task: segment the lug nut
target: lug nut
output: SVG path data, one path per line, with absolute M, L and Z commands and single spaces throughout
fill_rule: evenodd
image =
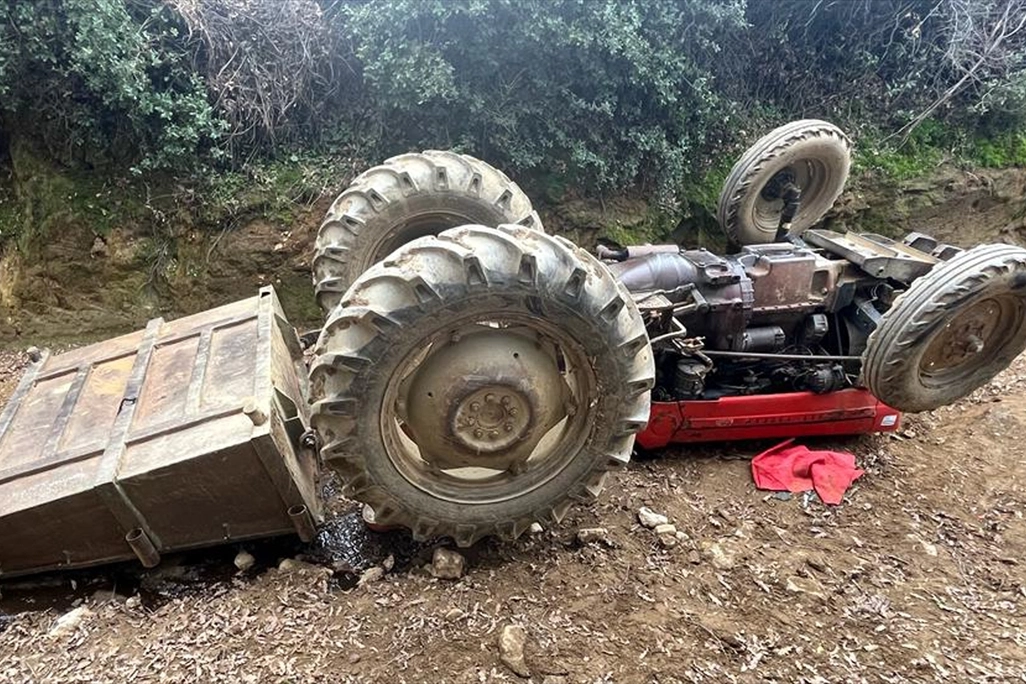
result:
M 508 396 L 503 396 L 501 402 L 503 406 L 507 406 L 508 407 L 511 403 L 511 398 Z
M 493 439 L 497 438 L 499 435 L 498 431 L 494 430 L 493 430 L 489 432 L 489 436 L 492 440 Z
M 485 402 L 490 403 L 494 403 L 496 399 L 495 395 L 493 394 L 486 394 L 484 398 Z
M 516 407 L 511 407 L 507 409 L 507 412 L 509 416 L 514 417 L 517 415 L 518 411 Z
M 513 423 L 506 423 L 504 426 L 504 430 L 507 432 L 512 432 L 514 428 L 512 424 Z
M 479 428 L 474 430 L 473 435 L 474 433 L 474 437 L 479 438 L 483 437 L 483 431 Z
M 471 411 L 475 412 L 479 411 L 481 407 L 480 403 L 476 402 L 472 402 L 470 406 Z

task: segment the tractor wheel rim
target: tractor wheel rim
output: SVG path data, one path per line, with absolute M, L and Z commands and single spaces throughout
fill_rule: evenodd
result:
M 398 363 L 387 384 L 380 413 L 380 427 L 386 451 L 392 465 L 406 481 L 431 496 L 458 504 L 485 504 L 509 500 L 546 485 L 574 460 L 588 439 L 594 424 L 594 411 L 577 409 L 597 404 L 590 399 L 599 384 L 581 344 L 563 330 L 536 317 L 511 313 L 496 317 L 475 316 L 441 328 L 426 338 L 426 343 Z M 545 411 L 536 406 L 537 399 L 510 386 L 504 379 L 479 381 L 472 391 L 455 393 L 459 398 L 431 411 L 431 418 L 443 418 L 451 431 L 447 436 L 454 451 L 463 451 L 463 458 L 478 445 L 479 458 L 471 465 L 452 467 L 447 455 L 423 454 L 415 431 L 410 428 L 422 418 L 411 389 L 422 369 L 430 369 L 447 343 L 479 325 L 496 334 L 505 329 L 521 343 L 525 332 L 536 337 L 538 348 L 551 350 L 554 371 L 565 390 L 560 400 L 560 416 L 547 413 L 549 422 L 557 419 L 526 457 L 510 462 L 505 450 L 517 447 L 513 435 L 522 436 L 529 425 L 545 421 Z M 542 379 L 552 387 L 553 377 Z
M 957 314 L 940 329 L 927 346 L 919 363 L 921 382 L 928 387 L 943 387 L 992 364 L 1016 337 L 1016 332 L 1023 324 L 1026 307 L 1022 298 L 1010 293 L 984 298 Z
M 782 173 L 789 173 L 793 176 L 795 184 L 800 188 L 802 207 L 810 204 L 823 193 L 830 176 L 830 169 L 823 161 L 816 159 L 798 159 L 774 174 L 773 178 Z M 760 231 L 775 234 L 779 226 L 785 203 L 783 199 L 768 199 L 763 197 L 761 187 L 752 206 L 753 222 Z M 803 213 L 799 209 L 799 216 Z

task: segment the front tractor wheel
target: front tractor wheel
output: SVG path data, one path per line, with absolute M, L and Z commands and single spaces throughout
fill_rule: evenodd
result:
M 729 239 L 738 246 L 775 242 L 780 235 L 798 237 L 827 213 L 843 190 L 851 164 L 851 143 L 841 130 L 828 122 L 817 120 L 802 120 L 789 123 L 770 132 L 749 148 L 733 167 L 725 182 L 718 201 L 717 219 Z
M 898 298 L 869 338 L 862 367 L 862 382 L 882 401 L 899 410 L 910 412 L 931 410 L 957 401 L 987 383 L 1026 349 L 1026 249 L 1008 244 L 979 245 L 937 266 L 928 274 L 914 281 L 911 287 Z
M 418 539 L 447 535 L 464 547 L 489 534 L 514 540 L 534 521 L 559 522 L 572 501 L 597 497 L 608 471 L 628 462 L 636 433 L 647 423 L 654 374 L 653 359 L 643 322 L 629 295 L 597 260 L 565 240 L 513 224 L 494 229 L 468 225 L 408 243 L 358 278 L 330 318 L 319 339 L 311 372 L 314 425 L 323 438 L 322 458 L 341 475 L 347 495 L 371 506 L 376 523 L 407 526 Z

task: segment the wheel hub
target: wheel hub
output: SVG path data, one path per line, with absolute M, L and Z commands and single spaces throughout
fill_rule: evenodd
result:
M 570 394 L 569 389 L 560 372 L 552 346 L 515 330 L 474 325 L 429 349 L 417 368 L 402 385 L 399 413 L 408 435 L 417 446 L 422 460 L 439 469 L 474 467 L 517 471 L 524 465 L 543 436 L 565 416 Z
M 531 424 L 531 408 L 529 400 L 518 391 L 507 386 L 488 386 L 471 393 L 457 404 L 452 427 L 454 436 L 467 447 L 483 453 L 501 451 L 523 438 Z
M 923 358 L 922 369 L 928 373 L 937 373 L 956 368 L 970 361 L 988 349 L 1000 321 L 1002 311 L 998 303 L 992 300 L 987 300 L 959 315 L 944 328 L 936 340 L 931 344 Z

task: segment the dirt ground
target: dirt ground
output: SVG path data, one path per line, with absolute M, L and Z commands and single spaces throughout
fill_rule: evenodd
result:
M 435 579 L 424 569 L 435 547 L 414 545 L 401 533 L 374 535 L 355 522 L 352 506 L 336 499 L 334 517 L 316 543 L 272 542 L 248 546 L 256 562 L 248 572 L 234 570 L 235 547 L 190 554 L 147 573 L 128 567 L 0 583 L 0 682 L 527 682 L 499 660 L 499 634 L 506 625 L 521 625 L 526 631 L 526 665 L 532 682 L 827 682 L 1026 681 L 1026 482 L 1020 438 L 1026 429 L 1026 356 L 993 383 L 959 405 L 911 418 L 899 435 L 805 442 L 852 450 L 867 473 L 835 508 L 799 494 L 787 500 L 753 488 L 748 459 L 767 445 L 750 443 L 681 449 L 634 461 L 596 506 L 575 510 L 563 524 L 509 544 L 487 541 L 467 552 L 467 572 L 458 580 Z M 674 548 L 664 550 L 651 531 L 638 524 L 637 510 L 646 505 L 666 515 L 688 538 Z M 11 390 L 11 377 L 25 357 L 0 358 L 0 395 Z M 355 587 L 355 577 L 372 564 L 389 566 L 392 552 L 395 564 L 381 579 Z M 596 526 L 608 530 L 600 541 L 581 544 L 576 531 Z M 80 622 L 58 629 L 58 618 L 77 607 Z

